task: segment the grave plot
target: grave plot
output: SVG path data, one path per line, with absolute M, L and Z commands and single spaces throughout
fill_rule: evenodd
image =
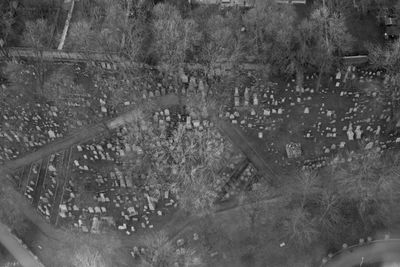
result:
M 244 168 L 237 170 L 240 171 L 229 178 L 231 178 L 224 186 L 221 191 L 221 201 L 225 201 L 230 199 L 235 196 L 239 193 L 245 190 L 251 190 L 251 185 L 256 182 L 257 182 L 258 178 L 256 174 L 256 172 L 257 172 L 255 168 L 252 164 L 247 162 L 247 164 L 243 166 Z
M 27 185 L 24 191 L 24 195 L 29 199 L 29 201 L 33 202 L 33 197 L 34 199 L 36 191 L 36 187 L 39 177 L 39 173 L 42 166 L 43 160 L 39 160 L 41 161 L 36 162 L 31 165 L 27 180 Z
M 46 176 L 45 176 L 40 196 L 38 202 L 37 208 L 47 220 L 50 220 L 51 214 L 53 208 L 58 209 L 54 205 L 55 200 L 56 196 L 56 189 L 59 181 L 59 170 L 58 170 L 61 166 L 63 162 L 64 158 L 64 152 L 60 152 L 50 156 L 47 172 Z
M 365 83 L 372 83 L 372 86 L 378 86 L 383 80 L 382 73 L 359 69 L 353 67 L 341 72 L 330 78 L 327 85 L 323 84 L 318 92 L 314 92 L 315 82 L 315 75 L 305 77 L 304 88 L 297 88 L 294 80 L 287 82 L 270 83 L 266 86 L 255 83 L 251 83 L 234 88 L 231 105 L 226 108 L 224 116 L 242 129 L 249 138 L 249 142 L 258 142 L 264 149 L 265 157 L 276 164 L 282 166 L 294 164 L 304 164 L 308 168 L 323 166 L 330 162 L 327 160 L 341 150 L 353 150 L 361 148 L 369 149 L 373 148 L 384 149 L 389 146 L 382 146 L 382 141 L 388 144 L 393 144 L 398 137 L 387 135 L 386 126 L 389 119 L 390 111 L 384 104 L 378 113 L 371 103 L 376 96 L 376 90 L 361 90 Z M 286 145 L 291 142 L 301 143 L 301 153 L 299 158 L 288 159 L 285 149 Z
M 28 102 L 24 101 L 23 95 L 7 90 L 7 96 L 14 100 L 10 103 L 6 102 L 0 106 L 0 141 L 3 145 L 0 149 L 0 162 L 14 159 L 20 155 L 29 151 L 33 151 L 54 139 L 63 137 L 66 131 L 66 127 L 61 115 L 56 107 L 40 100 L 36 103 Z M 20 103 L 17 106 L 14 102 Z
M 76 150 L 71 159 L 73 168 L 71 178 L 65 188 L 64 193 L 59 209 L 59 224 L 68 226 L 73 225 L 82 231 L 97 233 L 109 230 L 117 229 L 128 235 L 141 229 L 154 228 L 166 221 L 171 214 L 175 211 L 178 204 L 172 193 L 158 188 L 150 188 L 142 185 L 141 179 L 151 179 L 142 175 L 135 177 L 126 177 L 123 171 L 125 167 L 119 159 L 131 151 L 139 148 L 127 145 L 125 139 L 127 129 L 123 127 L 115 132 L 109 137 L 104 139 L 98 138 L 90 142 L 76 146 Z M 188 129 L 212 127 L 211 123 L 206 120 L 191 120 L 190 116 L 181 116 L 175 107 L 153 113 L 156 118 L 154 122 L 157 127 L 164 127 L 170 131 L 179 123 L 183 123 Z M 227 161 L 227 168 L 235 168 L 235 164 L 244 157 L 233 152 L 232 161 Z
M 118 229 L 128 235 L 142 228 L 154 228 L 157 222 L 162 220 L 157 218 L 174 211 L 170 207 L 177 204 L 172 196 L 167 192 L 150 193 L 151 188 L 138 188 L 132 178 L 123 175 L 121 163 L 119 157 L 124 155 L 132 148 L 124 144 L 124 134 L 127 130 L 122 127 L 121 131 L 117 131 L 109 138 L 102 140 L 95 140 L 89 143 L 76 146 L 77 151 L 72 158 L 73 166 L 72 177 L 65 188 L 63 198 L 59 207 L 59 223 L 65 225 L 73 225 L 84 232 L 97 233 L 111 229 Z

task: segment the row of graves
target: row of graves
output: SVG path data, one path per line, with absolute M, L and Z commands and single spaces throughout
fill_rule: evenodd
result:
M 256 168 L 250 163 L 247 162 L 243 168 L 236 168 L 234 173 L 230 173 L 229 179 L 222 189 L 221 194 L 220 201 L 226 201 L 237 195 L 245 190 L 251 190 L 253 184 L 257 182 L 259 179 Z
M 175 254 L 174 256 L 175 262 L 173 266 L 182 266 L 182 262 L 187 262 L 185 257 L 190 250 L 191 265 L 196 266 L 202 266 L 203 262 L 201 258 L 204 255 L 199 255 L 194 248 L 201 246 L 199 233 L 193 232 L 187 234 L 182 238 L 179 239 L 175 242 L 171 244 L 175 250 L 173 253 Z M 134 246 L 130 251 L 131 256 L 136 260 L 140 261 L 142 259 L 146 259 L 147 262 L 151 262 L 154 260 L 150 258 L 152 254 L 147 250 L 152 249 L 147 247 L 140 247 Z M 214 257 L 216 255 L 214 251 L 209 254 Z
M 9 91 L 8 97 L 16 98 L 11 102 L 3 102 L 0 106 L 0 142 L 2 145 L 0 148 L 0 163 L 5 161 L 14 159 L 26 152 L 33 151 L 50 142 L 65 135 L 67 128 L 57 108 L 47 103 L 35 103 L 25 102 L 22 94 L 12 94 Z M 19 105 L 12 104 L 15 102 L 20 103 Z M 7 87 L 5 90 L 8 91 Z
M 153 80 L 153 84 L 149 83 L 145 84 L 148 86 L 142 86 L 142 98 L 144 99 L 162 96 L 173 93 L 174 94 L 179 94 L 178 90 L 181 90 L 181 94 L 185 96 L 192 94 L 201 94 L 202 97 L 205 98 L 207 94 L 212 94 L 212 89 L 210 91 L 206 76 L 204 78 L 204 74 L 194 73 L 189 72 L 186 74 L 182 71 L 179 77 L 179 83 L 178 87 L 173 84 L 173 80 L 171 76 L 164 77 L 162 74 L 158 74 L 157 78 Z
M 68 173 L 68 167 L 70 159 L 70 149 L 65 150 L 51 155 L 47 158 L 40 160 L 22 168 L 13 175 L 16 187 L 28 200 L 49 222 L 54 223 L 56 222 L 58 211 L 58 206 L 62 197 L 65 178 L 63 176 Z
M 177 205 L 176 201 L 169 191 L 164 191 L 158 188 L 142 187 L 138 185 L 137 181 L 148 177 L 127 177 L 123 171 L 124 167 L 121 161 L 121 157 L 132 151 L 140 153 L 141 148 L 127 145 L 124 137 L 127 132 L 127 128 L 121 128 L 108 138 L 102 139 L 95 139 L 91 142 L 83 145 L 77 145 L 72 161 L 72 177 L 66 185 L 59 209 L 59 225 L 73 226 L 83 232 L 98 233 L 112 229 L 116 229 L 128 235 L 142 229 L 152 228 L 162 221 L 162 217 L 173 212 Z M 84 197 L 89 194 L 90 198 Z
M 317 93 L 314 88 L 317 76 L 313 74 L 305 76 L 304 88 L 297 87 L 294 79 L 288 82 L 261 84 L 255 83 L 249 87 L 244 86 L 234 88 L 232 102 L 225 110 L 225 117 L 242 129 L 251 138 L 258 138 L 263 147 L 266 154 L 275 155 L 275 163 L 284 166 L 296 163 L 307 169 L 313 169 L 325 166 L 331 161 L 327 160 L 342 149 L 351 150 L 362 148 L 367 149 L 385 149 L 400 141 L 397 136 L 387 134 L 386 127 L 390 119 L 390 108 L 384 105 L 381 113 L 374 112 L 374 106 L 371 104 L 378 94 L 376 86 L 391 82 L 380 72 L 349 67 L 331 77 L 327 86 L 323 85 Z M 279 138 L 288 141 L 284 144 L 279 144 Z M 373 88 L 369 90 L 359 90 L 368 86 Z

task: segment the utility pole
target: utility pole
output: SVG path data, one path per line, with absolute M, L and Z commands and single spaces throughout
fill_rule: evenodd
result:
M 72 14 L 74 9 L 75 0 L 72 0 L 71 4 L 67 17 L 64 28 L 62 34 L 61 39 L 59 45 L 57 49 L 60 50 L 62 50 L 65 42 L 65 40 L 68 30 L 71 18 L 72 18 Z

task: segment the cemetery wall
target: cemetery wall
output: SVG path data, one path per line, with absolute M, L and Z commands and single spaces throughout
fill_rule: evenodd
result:
M 71 51 L 45 50 L 39 51 L 29 48 L 14 47 L 4 50 L 0 50 L 0 59 L 13 59 L 20 58 L 25 59 L 27 58 L 32 59 L 39 58 L 48 61 L 86 62 L 89 62 L 93 65 L 100 64 L 103 68 L 116 71 L 118 69 L 139 67 L 137 68 L 162 69 L 162 67 L 156 67 L 141 63 L 134 62 L 126 60 L 124 56 L 117 53 L 107 53 L 107 54 L 89 51 L 85 52 L 79 51 Z M 221 73 L 222 76 L 230 73 L 234 67 L 231 62 L 221 61 L 214 64 L 211 70 L 203 64 L 186 64 L 183 68 L 190 70 L 201 70 L 205 72 Z M 357 56 L 348 56 L 342 58 L 345 65 L 358 65 L 368 63 L 368 55 L 359 55 Z M 251 63 L 246 58 L 246 62 L 239 63 L 238 68 L 246 71 L 253 70 L 259 70 L 265 67 L 265 65 L 257 63 Z

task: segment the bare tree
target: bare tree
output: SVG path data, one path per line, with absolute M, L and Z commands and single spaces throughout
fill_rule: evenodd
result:
M 92 26 L 89 21 L 81 20 L 80 21 L 72 22 L 70 26 L 69 33 L 68 37 L 65 42 L 65 47 L 68 49 L 82 50 L 85 51 L 95 48 L 95 44 L 94 39 L 95 32 L 91 29 Z
M 134 157 L 134 160 L 139 159 L 138 163 L 142 165 L 141 170 L 144 171 L 143 175 L 155 178 L 155 180 L 146 180 L 147 183 L 152 182 L 155 187 L 168 188 L 176 195 L 182 208 L 188 211 L 203 211 L 207 212 L 211 211 L 219 189 L 220 189 L 222 177 L 219 172 L 224 165 L 225 160 L 224 153 L 230 149 L 230 148 L 215 129 L 208 129 L 187 131 L 184 125 L 179 124 L 170 137 L 167 137 L 165 130 L 155 128 L 144 119 L 146 115 L 142 112 L 138 111 L 129 124 L 129 133 L 128 142 L 138 147 L 142 151 L 140 155 L 129 155 L 127 159 Z M 142 166 L 147 166 L 144 170 Z
M 272 0 L 262 1 L 260 0 L 255 3 L 256 7 L 248 11 L 243 17 L 243 23 L 245 26 L 249 40 L 249 49 L 255 49 L 252 53 L 260 58 L 258 59 L 265 63 L 271 63 L 275 60 L 278 60 L 282 57 L 275 57 L 274 55 L 281 46 L 287 46 L 291 38 L 291 34 L 293 29 L 293 25 L 295 18 L 295 13 L 290 5 L 281 5 Z
M 337 186 L 341 199 L 354 204 L 365 229 L 369 229 L 377 225 L 385 225 L 390 222 L 392 216 L 388 209 L 398 196 L 395 192 L 399 186 L 397 169 L 396 165 L 386 164 L 387 158 L 382 158 L 378 153 L 370 151 L 360 153 L 349 163 L 345 163 L 338 170 L 333 173 L 333 178 Z
M 212 15 L 207 22 L 205 29 L 204 44 L 201 49 L 201 59 L 207 64 L 210 69 L 214 67 L 218 63 L 227 62 L 234 65 L 244 57 L 244 44 L 240 34 L 240 29 L 235 28 L 231 22 L 234 19 L 232 14 L 230 19 L 221 15 Z
M 157 232 L 149 233 L 145 238 L 144 242 L 145 250 L 145 254 L 142 258 L 146 266 L 159 267 L 165 267 L 172 266 L 176 260 L 176 256 L 172 245 L 168 238 L 168 237 L 165 231 L 159 231 Z
M 22 38 L 22 42 L 24 45 L 32 47 L 34 50 L 38 59 L 34 64 L 36 80 L 37 83 L 36 92 L 38 88 L 42 94 L 43 92 L 43 87 L 45 79 L 46 67 L 43 57 L 43 49 L 49 46 L 51 37 L 51 28 L 45 19 L 39 19 L 35 21 L 29 21 L 25 22 L 25 29 Z
M 94 249 L 87 246 L 83 246 L 85 247 L 79 249 L 72 258 L 72 262 L 73 266 L 78 267 L 105 267 L 107 266 L 105 261 L 103 257 L 100 253 L 100 252 Z
M 193 50 L 194 46 L 199 40 L 200 36 L 197 30 L 197 25 L 195 21 L 190 19 L 183 19 L 177 10 L 172 6 L 168 4 L 157 4 L 153 9 L 153 15 L 154 19 L 153 26 L 153 46 L 152 51 L 165 71 L 174 75 L 175 81 L 175 86 L 178 86 L 178 71 L 182 68 L 188 53 Z M 180 86 L 178 92 L 181 106 L 181 90 Z
M 339 57 L 345 52 L 350 50 L 353 40 L 352 36 L 348 32 L 345 24 L 344 17 L 337 13 L 333 13 L 327 7 L 319 7 L 311 15 L 311 21 L 315 26 L 315 33 L 318 37 L 318 44 L 315 51 L 315 62 L 317 62 L 316 66 L 319 74 L 316 87 L 318 91 L 321 81 L 322 75 L 328 71 L 333 64 L 337 63 Z
M 290 241 L 294 242 L 295 246 L 302 249 L 306 248 L 314 242 L 318 237 L 320 233 L 318 231 L 316 222 L 313 218 L 309 211 L 308 211 L 303 207 L 298 207 L 289 211 L 288 215 L 285 220 L 283 226 L 284 231 L 287 233 L 287 236 Z
M 369 59 L 373 66 L 377 69 L 384 69 L 389 78 L 387 84 L 383 86 L 381 91 L 379 92 L 385 102 L 391 102 L 391 110 L 392 118 L 399 120 L 399 109 L 400 93 L 399 89 L 400 83 L 400 75 L 398 71 L 400 67 L 400 41 L 396 39 L 396 41 L 385 47 L 369 45 Z

